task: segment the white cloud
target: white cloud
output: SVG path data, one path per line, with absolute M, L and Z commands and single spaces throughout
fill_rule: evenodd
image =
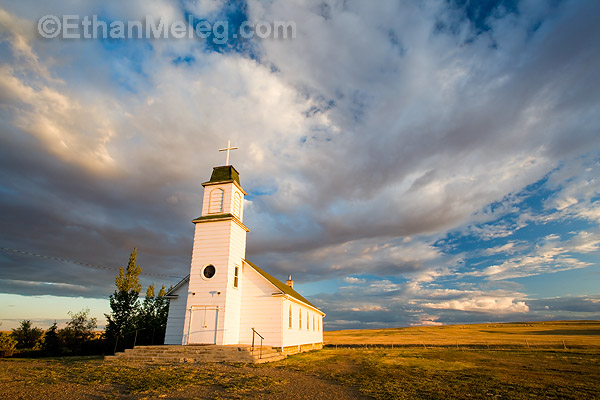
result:
M 352 307 L 346 310 L 357 312 L 362 312 L 383 311 L 388 311 L 388 309 L 379 305 L 362 305 L 360 306 Z
M 366 282 L 366 280 L 364 279 L 353 277 L 345 277 L 344 280 L 344 282 L 352 284 L 361 284 Z
M 433 303 L 422 303 L 421 306 L 436 309 L 454 310 L 472 312 L 480 312 L 501 314 L 516 313 L 527 313 L 529 309 L 528 305 L 523 301 L 518 301 L 512 297 L 498 297 L 482 294 L 476 294 L 471 297 L 455 300 Z
M 555 234 L 549 235 L 542 239 L 532 252 L 526 252 L 508 259 L 500 264 L 493 265 L 482 270 L 468 273 L 465 275 L 482 276 L 492 280 L 510 279 L 524 277 L 588 267 L 592 264 L 571 255 L 571 253 L 589 253 L 597 251 L 600 241 L 600 233 L 581 232 L 566 240 L 561 240 L 559 236 Z
M 440 326 L 444 325 L 442 322 L 436 321 L 441 317 L 437 316 L 432 316 L 425 314 L 424 315 L 420 315 L 418 321 L 409 323 L 412 326 Z

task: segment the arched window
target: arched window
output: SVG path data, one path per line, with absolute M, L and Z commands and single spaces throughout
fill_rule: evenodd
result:
M 313 313 L 312 324 L 312 328 L 314 332 L 315 329 L 315 317 Z
M 242 204 L 241 196 L 239 192 L 235 192 L 233 198 L 233 214 L 237 217 L 241 219 L 241 202 Z
M 307 328 L 305 329 L 309 330 L 309 324 L 310 326 L 309 321 L 309 315 L 308 310 L 306 314 L 307 314 L 306 320 L 307 324 Z
M 292 328 L 292 308 L 290 304 L 289 309 L 289 328 Z
M 301 331 L 302 327 L 302 312 L 300 308 L 299 310 L 299 328 Z
M 210 194 L 209 204 L 209 208 L 208 212 L 211 213 L 218 213 L 223 212 L 223 201 L 224 193 L 223 189 L 219 188 L 213 190 Z

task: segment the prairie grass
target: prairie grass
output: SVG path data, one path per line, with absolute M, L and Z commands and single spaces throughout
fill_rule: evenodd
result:
M 14 372 L 8 376 L 0 376 L 0 382 L 5 379 L 10 379 L 13 383 L 17 382 L 29 387 L 41 387 L 55 384 L 66 383 L 97 387 L 102 385 L 114 387 L 119 394 L 155 394 L 183 388 L 193 385 L 218 386 L 218 390 L 231 394 L 242 395 L 248 392 L 260 392 L 266 387 L 275 386 L 281 383 L 274 379 L 263 376 L 258 376 L 250 372 L 232 368 L 224 368 L 219 365 L 210 363 L 199 365 L 128 365 L 113 363 L 104 363 L 100 357 L 63 357 L 48 359 L 5 359 L 0 361 L 2 370 Z
M 596 350 L 557 350 L 553 351 L 532 349 L 524 350 L 459 350 L 451 348 L 346 349 L 329 349 L 296 355 L 278 363 L 280 368 L 297 370 L 358 388 L 363 395 L 378 399 L 463 399 L 467 398 L 488 399 L 600 399 L 600 352 Z
M 72 357 L 41 359 L 0 359 L 0 398 L 53 398 L 47 393 L 68 389 L 82 391 L 80 398 L 102 397 L 111 398 L 188 398 L 196 396 L 202 398 L 281 398 L 302 387 L 302 395 L 311 398 L 322 398 L 322 394 L 305 382 L 328 381 L 339 390 L 339 384 L 366 397 L 383 399 L 600 399 L 600 321 L 564 321 L 560 322 L 463 325 L 435 327 L 419 327 L 377 330 L 351 330 L 324 333 L 327 349 L 295 355 L 278 362 L 253 366 L 239 364 L 145 365 L 104 363 L 99 357 Z M 18 390 L 28 393 L 30 397 L 20 397 Z M 347 348 L 350 344 L 363 347 Z
M 324 331 L 324 340 L 326 345 L 374 345 L 421 346 L 425 347 L 430 346 L 460 346 L 484 348 L 529 348 L 533 347 L 544 348 L 583 348 L 600 347 L 600 321 L 554 321 L 550 322 L 531 322 L 461 325 L 396 328 L 387 329 Z

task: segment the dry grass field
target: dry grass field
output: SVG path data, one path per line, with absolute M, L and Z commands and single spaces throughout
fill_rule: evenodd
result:
M 197 399 L 356 399 L 593 399 L 600 399 L 600 321 L 567 321 L 547 323 L 477 325 L 326 332 L 328 347 L 323 350 L 295 355 L 275 363 L 256 365 L 226 364 L 165 365 L 121 365 L 104 363 L 99 357 L 42 359 L 0 359 L 0 398 L 13 399 Z
M 510 348 L 531 347 L 554 348 L 574 347 L 579 348 L 600 347 L 600 321 L 554 321 L 546 322 L 484 324 L 397 328 L 373 330 L 345 330 L 324 332 L 324 342 L 329 345 L 375 345 L 380 344 L 402 346 L 459 346 L 487 348 Z

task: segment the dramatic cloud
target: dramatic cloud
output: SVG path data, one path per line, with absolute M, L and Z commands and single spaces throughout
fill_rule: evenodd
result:
M 241 149 L 231 155 L 247 193 L 244 223 L 250 227 L 247 257 L 280 278 L 293 274 L 295 280 L 327 314 L 327 327 L 388 326 L 512 319 L 562 318 L 570 310 L 538 307 L 542 299 L 579 299 L 576 308 L 598 293 L 587 283 L 597 274 L 600 239 L 600 102 L 598 24 L 599 5 L 593 2 L 492 1 L 485 5 L 451 1 L 407 2 L 324 1 L 319 3 L 300 1 L 130 1 L 122 4 L 93 1 L 74 6 L 72 2 L 40 3 L 30 0 L 0 5 L 0 241 L 4 247 L 95 265 L 88 266 L 6 251 L 0 253 L 1 293 L 105 298 L 112 292 L 115 268 L 124 264 L 131 249 L 137 246 L 145 283 L 174 283 L 188 273 L 193 232 L 190 220 L 200 215 L 203 183 L 223 160 L 217 150 L 229 140 Z M 166 21 L 188 20 L 226 21 L 232 33 L 242 21 L 294 21 L 295 39 L 229 39 L 222 44 L 196 39 L 63 40 L 42 38 L 36 33 L 38 19 L 44 15 L 98 15 L 107 22 L 164 17 Z M 574 290 L 563 292 L 551 279 L 559 274 Z

